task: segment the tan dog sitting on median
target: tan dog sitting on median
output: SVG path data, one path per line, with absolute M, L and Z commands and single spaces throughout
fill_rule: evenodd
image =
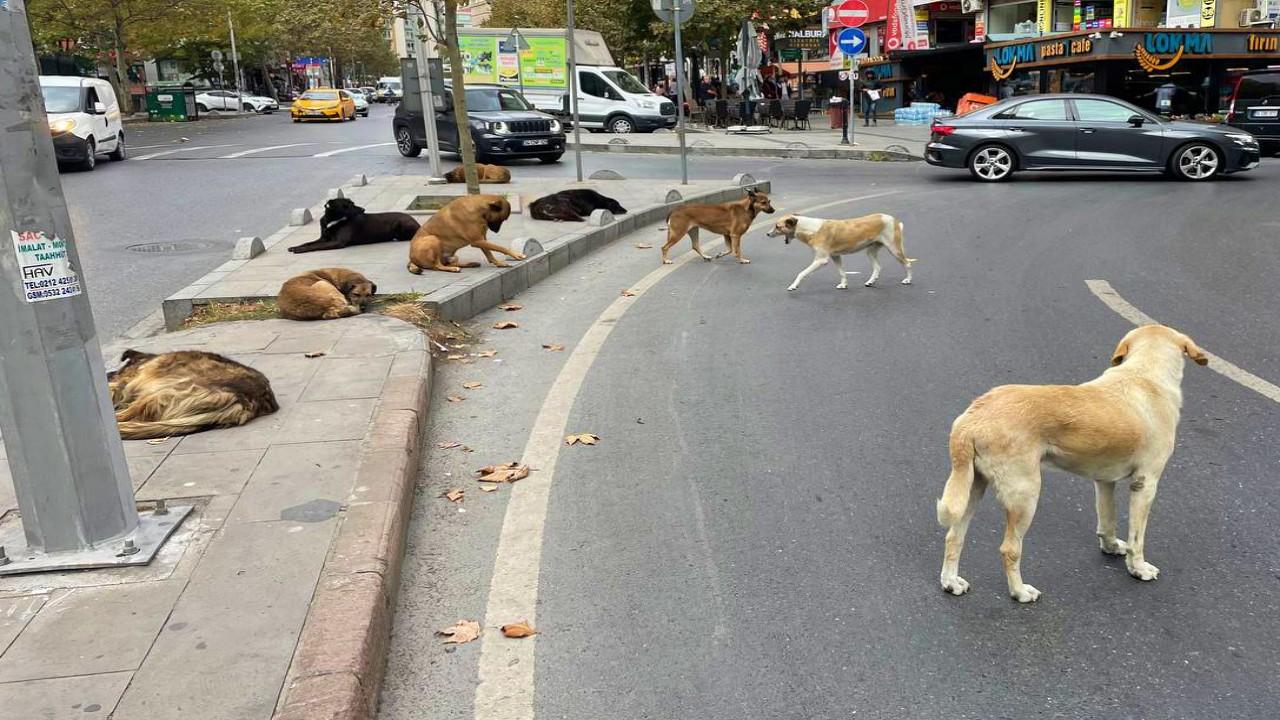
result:
M 311 320 L 334 319 L 359 314 L 377 292 L 377 286 L 360 273 L 342 268 L 324 268 L 307 272 L 289 279 L 282 286 L 277 298 L 277 305 L 281 316 L 287 319 L 307 321 Z
M 1202 366 L 1209 362 L 1205 352 L 1189 337 L 1164 325 L 1146 325 L 1128 332 L 1114 351 L 1110 367 L 1100 377 L 1080 385 L 1009 385 L 997 387 L 976 399 L 954 422 L 950 436 L 951 473 L 937 507 L 937 520 L 947 530 L 940 582 L 945 591 L 959 596 L 970 588 L 957 570 L 967 528 L 986 487 L 992 486 L 1008 520 L 1000 549 L 1011 597 L 1024 603 L 1036 601 L 1041 591 L 1023 581 L 1020 569 L 1023 540 L 1033 519 L 1040 492 L 1042 462 L 1095 482 L 1098 542 L 1103 553 L 1125 556 L 1129 574 L 1143 581 L 1155 580 L 1160 570 L 1145 559 L 1145 537 L 1148 515 L 1166 462 L 1174 450 L 1182 400 L 1183 354 Z M 1128 543 L 1116 538 L 1115 484 L 1126 479 L 1130 483 Z
M 419 275 L 424 269 L 457 272 L 463 267 L 479 267 L 478 262 L 458 263 L 456 255 L 461 248 L 470 245 L 480 249 L 490 264 L 499 267 L 507 267 L 506 263 L 495 257 L 494 252 L 505 254 L 515 260 L 526 259 L 522 254 L 488 241 L 486 231 L 498 232 L 509 217 L 511 210 L 509 202 L 503 196 L 480 194 L 460 197 L 447 204 L 422 226 L 410 242 L 408 271 Z
M 740 263 L 746 264 L 751 262 L 742 255 L 741 246 L 742 237 L 760 212 L 773 213 L 774 209 L 767 194 L 751 188 L 743 198 L 736 201 L 718 204 L 689 204 L 678 207 L 669 215 L 667 239 L 661 250 L 662 264 L 672 264 L 667 252 L 687 234 L 691 239 L 694 251 L 707 260 L 714 259 L 701 251 L 699 239 L 699 227 L 725 237 L 726 249 L 714 257 L 718 258 L 730 253 L 734 254 Z
M 807 276 L 829 261 L 833 262 L 840 277 L 837 289 L 847 289 L 847 279 L 842 263 L 842 255 L 852 254 L 865 250 L 872 263 L 871 275 L 864 285 L 870 287 L 877 283 L 881 270 L 877 255 L 881 247 L 887 248 L 906 269 L 906 276 L 900 283 L 912 284 L 912 265 L 917 259 L 906 257 L 903 245 L 903 224 L 891 215 L 878 213 L 857 218 L 844 220 L 831 220 L 787 214 L 766 235 L 772 237 L 782 236 L 787 245 L 793 237 L 810 246 L 814 253 L 813 262 L 798 274 L 787 290 L 794 291 Z
M 476 167 L 479 184 L 504 184 L 511 182 L 511 173 L 506 167 L 489 164 L 477 163 Z M 465 183 L 465 167 L 460 165 L 451 170 L 443 175 L 448 183 Z

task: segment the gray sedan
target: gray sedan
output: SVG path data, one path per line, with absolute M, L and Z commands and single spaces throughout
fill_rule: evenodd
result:
M 974 178 L 988 182 L 1003 181 L 1022 170 L 1107 170 L 1165 172 L 1185 180 L 1202 181 L 1227 173 L 1252 169 L 1261 162 L 1258 141 L 1249 133 L 1228 126 L 1166 120 L 1126 102 L 1108 96 L 1077 94 L 1051 94 L 1010 98 L 959 117 L 935 120 L 925 154 L 926 161 L 935 166 L 969 169 Z

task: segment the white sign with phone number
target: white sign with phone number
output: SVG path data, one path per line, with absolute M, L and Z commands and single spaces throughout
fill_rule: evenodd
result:
M 70 264 L 67 242 L 55 236 L 51 237 L 42 231 L 11 231 L 14 250 L 19 263 L 25 298 L 29 303 L 74 296 L 82 294 L 80 279 Z

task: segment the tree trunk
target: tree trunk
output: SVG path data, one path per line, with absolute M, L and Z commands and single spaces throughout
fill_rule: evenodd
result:
M 264 58 L 260 64 L 260 68 L 267 91 L 268 96 L 275 100 L 279 100 L 279 94 L 271 78 L 269 65 Z
M 458 0 L 445 0 L 445 13 L 443 33 L 444 39 L 443 45 L 449 60 L 452 86 L 453 111 L 458 134 L 458 144 L 463 164 L 468 194 L 479 194 L 480 190 L 478 180 L 476 164 L 476 154 L 467 109 L 465 93 L 463 60 L 461 55 L 456 25 L 458 4 Z
M 127 64 L 123 39 L 124 27 L 123 19 L 116 15 L 114 19 L 114 36 L 115 66 L 114 79 L 115 91 L 119 102 L 122 114 L 126 116 L 133 114 L 133 100 L 129 90 Z

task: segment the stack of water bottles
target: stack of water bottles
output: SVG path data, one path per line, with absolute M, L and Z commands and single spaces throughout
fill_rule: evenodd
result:
M 945 118 L 954 115 L 951 111 L 942 109 L 938 103 L 912 102 L 909 106 L 895 109 L 894 114 L 895 123 L 903 125 L 930 125 L 935 118 Z

